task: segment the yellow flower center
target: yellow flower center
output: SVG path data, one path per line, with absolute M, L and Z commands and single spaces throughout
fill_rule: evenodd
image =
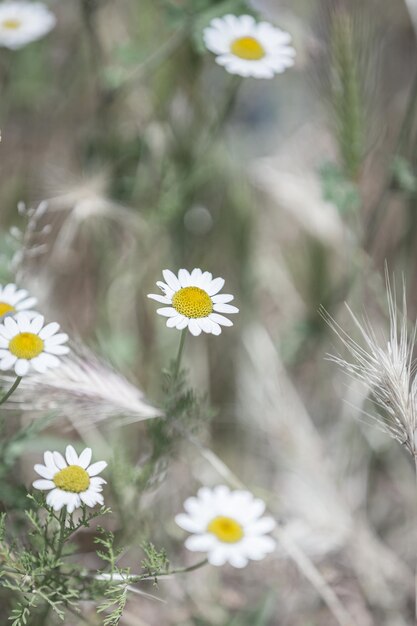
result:
M 21 25 L 21 21 L 17 19 L 7 19 L 2 22 L 3 27 L 7 29 L 11 29 L 14 30 L 18 29 Z
M 189 286 L 181 289 L 175 293 L 172 299 L 172 305 L 179 313 L 189 318 L 200 318 L 207 317 L 213 310 L 212 300 L 205 290 L 195 287 Z
M 211 521 L 207 527 L 207 531 L 215 535 L 221 542 L 228 543 L 234 543 L 238 542 L 243 538 L 244 534 L 242 526 L 232 518 L 222 516 L 218 516 Z
M 2 317 L 8 313 L 17 311 L 16 310 L 15 307 L 5 302 L 0 302 L 0 317 Z
M 44 343 L 38 335 L 28 332 L 24 332 L 17 335 L 11 339 L 8 348 L 11 353 L 20 359 L 30 360 L 42 353 L 44 347 Z
M 253 37 L 247 36 L 245 37 L 241 37 L 234 40 L 231 45 L 231 52 L 240 58 L 247 60 L 258 60 L 262 59 L 266 55 L 264 47 L 260 44 L 258 40 Z
M 86 470 L 76 465 L 71 465 L 61 470 L 53 477 L 53 481 L 57 487 L 65 491 L 75 493 L 80 493 L 86 491 L 90 484 L 90 478 Z

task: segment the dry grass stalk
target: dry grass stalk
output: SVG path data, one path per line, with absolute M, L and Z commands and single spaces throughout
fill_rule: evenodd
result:
M 413 360 L 413 349 L 416 332 L 416 326 L 410 334 L 408 327 L 405 287 L 403 287 L 402 310 L 398 309 L 393 292 L 387 277 L 387 297 L 389 317 L 389 336 L 379 336 L 375 329 L 366 317 L 361 320 L 347 307 L 352 318 L 364 341 L 364 348 L 354 339 L 333 319 L 324 311 L 323 316 L 341 340 L 353 359 L 349 361 L 339 355 L 329 355 L 329 359 L 338 365 L 351 377 L 369 388 L 372 399 L 378 410 L 375 415 L 368 415 L 381 429 L 403 445 L 415 457 L 417 453 L 415 437 L 417 422 L 417 409 L 416 404 L 417 382 Z
M 63 415 L 77 421 L 77 417 L 82 418 L 84 426 L 117 418 L 117 424 L 135 422 L 160 416 L 162 414 L 147 402 L 142 391 L 135 386 L 84 346 L 76 345 L 57 370 L 49 370 L 46 374 L 30 376 L 23 380 L 18 392 L 11 397 L 8 405 L 19 404 L 19 409 L 45 412 L 57 410 Z

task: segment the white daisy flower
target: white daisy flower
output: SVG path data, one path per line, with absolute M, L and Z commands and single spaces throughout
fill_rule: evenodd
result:
M 0 46 L 6 47 L 10 49 L 18 49 L 33 41 L 37 40 L 41 38 L 54 28 L 56 23 L 56 19 L 52 12 L 43 3 L 37 2 L 9 1 L 0 3 Z
M 36 297 L 28 297 L 28 291 L 24 289 L 18 289 L 14 283 L 10 283 L 4 286 L 0 284 L 0 319 L 6 315 L 13 315 L 20 311 L 25 311 L 29 314 L 29 309 L 38 303 Z
M 246 15 L 237 16 L 233 15 L 225 15 L 224 17 L 213 19 L 203 32 L 204 41 L 207 49 L 217 55 L 216 62 L 224 67 L 230 73 L 245 77 L 265 78 L 270 79 L 276 74 L 282 73 L 294 64 L 295 50 L 290 45 L 292 36 L 267 22 L 256 22 L 252 16 Z
M 229 304 L 234 298 L 231 294 L 219 294 L 225 283 L 223 278 L 213 278 L 211 273 L 197 268 L 190 273 L 184 269 L 180 269 L 177 277 L 171 270 L 163 270 L 163 276 L 166 282 L 159 281 L 156 283 L 164 295 L 156 294 L 148 294 L 148 297 L 169 306 L 158 309 L 157 313 L 168 318 L 167 327 L 174 327 L 181 330 L 187 327 L 192 334 L 196 336 L 200 335 L 202 331 L 216 335 L 221 334 L 221 326 L 230 326 L 234 324 L 220 313 L 232 314 L 237 313 L 239 309 Z
M 58 512 L 65 505 L 69 514 L 83 504 L 93 508 L 96 504 L 103 505 L 102 486 L 106 481 L 97 475 L 107 467 L 106 461 L 95 462 L 91 466 L 92 450 L 88 447 L 78 456 L 73 446 L 68 445 L 66 449 L 65 458 L 61 453 L 48 451 L 44 452 L 44 465 L 38 464 L 34 466 L 35 471 L 43 478 L 34 481 L 33 487 L 39 490 L 49 491 L 46 498 L 46 503 Z
M 273 530 L 276 524 L 272 517 L 261 517 L 265 510 L 265 504 L 262 500 L 254 498 L 250 492 L 238 490 L 231 492 L 227 486 L 218 486 L 213 489 L 204 487 L 199 490 L 197 497 L 188 498 L 184 503 L 184 507 L 187 513 L 176 516 L 175 521 L 183 529 L 194 534 L 186 539 L 185 545 L 189 550 L 208 553 L 208 560 L 212 565 L 220 566 L 228 562 L 233 566 L 239 568 L 245 567 L 249 560 L 260 560 L 275 549 L 275 541 L 265 534 Z
M 60 325 L 54 322 L 44 325 L 44 316 L 38 315 L 32 318 L 23 312 L 13 317 L 6 317 L 0 325 L 0 370 L 7 370 L 14 369 L 17 376 L 24 376 L 32 369 L 40 373 L 45 373 L 47 369 L 59 366 L 60 362 L 59 356 L 67 354 L 70 349 L 64 345 L 68 340 L 68 335 L 63 333 L 57 333 Z
M 53 13 L 43 3 L 37 2 L 9 1 L 0 3 L 0 45 L 12 49 L 18 49 L 33 41 L 40 39 L 53 29 L 56 24 L 56 19 Z

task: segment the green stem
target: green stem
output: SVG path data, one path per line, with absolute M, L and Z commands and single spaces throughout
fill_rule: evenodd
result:
M 20 383 L 22 379 L 22 377 L 18 376 L 17 377 L 12 386 L 0 400 L 0 405 L 6 402 L 8 398 L 12 395 Z
M 147 575 L 141 576 L 143 575 L 134 576 L 136 575 L 130 575 L 126 577 L 126 582 L 130 582 L 133 584 L 146 581 L 149 581 L 173 575 L 187 573 L 194 571 L 208 564 L 208 558 L 198 562 L 191 566 L 174 569 L 164 572 L 160 573 L 156 573 L 152 576 Z M 90 575 L 95 578 L 98 576 L 95 574 Z
M 57 547 L 56 554 L 56 559 L 57 561 L 61 558 L 62 551 L 64 544 L 65 526 L 66 514 L 66 509 L 64 506 L 61 510 L 59 520 L 60 526 L 60 530 Z
M 187 334 L 187 329 L 183 329 L 181 335 L 179 347 L 177 355 L 176 360 L 174 371 L 173 380 L 175 382 L 178 376 L 180 369 L 181 361 L 185 342 L 186 332 Z
M 180 568 L 174 569 L 164 574 L 162 574 L 158 577 L 191 572 L 201 568 L 202 567 L 208 564 L 208 559 L 205 559 L 191 566 Z
M 393 158 L 406 152 L 407 146 L 412 137 L 412 131 L 415 120 L 417 105 L 417 74 L 416 72 L 410 91 L 407 107 L 399 133 L 396 147 L 393 154 Z M 371 213 L 368 223 L 365 244 L 366 248 L 371 247 L 376 239 L 379 227 L 388 207 L 393 179 L 392 173 L 389 172 L 383 189 L 380 196 Z
M 66 509 L 64 506 L 61 510 L 59 518 L 60 529 L 55 554 L 56 561 L 58 562 L 61 557 L 62 552 L 64 544 L 65 529 Z M 43 610 L 39 616 L 38 622 L 39 626 L 44 626 L 51 609 L 51 606 L 47 601 Z M 43 586 L 47 583 L 51 576 L 51 571 L 45 577 L 43 581 Z

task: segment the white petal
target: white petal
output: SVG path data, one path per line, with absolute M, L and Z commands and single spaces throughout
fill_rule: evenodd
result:
M 233 300 L 234 296 L 230 294 L 218 294 L 211 297 L 214 304 L 223 303 L 227 303 Z
M 168 318 L 166 323 L 167 327 L 171 328 L 176 327 L 179 322 L 182 321 L 182 320 L 184 316 L 180 314 Z
M 107 484 L 107 481 L 101 477 L 97 476 L 90 478 L 90 485 L 94 490 L 101 489 L 101 487 L 103 484 Z
M 54 468 L 48 467 L 45 466 L 40 464 L 35 464 L 34 469 L 38 474 L 44 478 L 49 480 L 52 479 L 56 472 L 55 472 Z
M 248 562 L 247 558 L 241 554 L 240 553 L 236 552 L 231 554 L 228 557 L 228 561 L 233 567 L 238 568 L 243 568 L 247 566 Z
M 43 363 L 41 364 L 45 366 L 48 368 L 54 368 L 59 366 L 61 362 L 59 358 L 49 353 L 43 352 L 36 358 Z
M 37 315 L 32 321 L 30 325 L 30 331 L 35 334 L 38 334 L 41 330 L 44 324 L 44 317 L 41 315 Z
M 42 490 L 48 490 L 53 489 L 55 488 L 55 484 L 53 481 L 49 480 L 35 480 L 32 484 L 32 485 L 35 489 Z
M 177 322 L 176 327 L 179 330 L 181 330 L 187 327 L 189 322 L 189 319 L 184 316 L 182 316 L 182 319 Z
M 14 368 L 16 375 L 21 377 L 26 375 L 28 373 L 29 369 L 29 361 L 24 359 L 18 359 L 15 364 Z
M 56 465 L 55 465 L 53 453 L 50 451 L 45 451 L 44 454 L 44 463 L 47 468 L 57 471 Z
M 91 448 L 85 448 L 78 458 L 78 463 L 83 469 L 87 468 L 91 461 L 92 456 L 92 452 Z
M 171 300 L 176 290 L 174 290 L 165 283 L 161 281 L 157 281 L 156 284 L 161 290 L 164 294 L 167 297 Z
M 213 535 L 207 533 L 207 534 L 198 535 L 194 535 L 187 538 L 184 545 L 188 550 L 193 551 L 203 552 L 211 550 L 216 545 L 216 541 Z
M 271 532 L 276 526 L 275 520 L 271 517 L 264 517 L 260 519 L 249 524 L 247 530 L 248 533 L 256 535 L 260 535 Z
M 16 356 L 12 354 L 8 354 L 7 356 L 3 358 L 0 362 L 0 369 L 4 371 L 11 369 L 13 367 L 17 360 Z
M 68 493 L 67 496 L 66 502 L 67 512 L 71 514 L 76 508 L 80 507 L 81 503 L 80 497 L 79 494 L 72 493 Z
M 95 491 L 90 488 L 86 491 L 80 494 L 81 499 L 87 506 L 92 507 L 96 506 L 96 504 L 103 504 L 103 496 L 99 493 Z
M 208 317 L 204 317 L 206 318 L 198 318 L 197 322 L 201 329 L 205 332 L 210 334 L 212 331 L 212 323 Z
M 69 444 L 66 448 L 65 457 L 68 464 L 69 465 L 79 465 L 78 455 L 77 454 L 73 446 Z
M 162 273 L 165 280 L 169 287 L 175 291 L 178 291 L 181 287 L 180 283 L 178 279 L 173 272 L 167 269 L 162 271 Z
M 45 353 L 55 355 L 62 356 L 67 354 L 70 352 L 70 348 L 68 346 L 58 345 L 45 345 L 44 349 Z
M 188 325 L 188 327 L 192 335 L 193 334 L 195 336 L 199 336 L 201 333 L 202 332 L 200 327 L 195 319 L 190 319 Z
M 60 470 L 65 468 L 66 466 L 67 468 L 67 464 L 64 458 L 60 452 L 54 451 L 53 454 L 53 456 L 55 464 Z
M 227 318 L 219 314 L 215 313 L 211 313 L 209 316 L 210 319 L 215 322 L 223 326 L 229 326 L 227 327 L 233 326 L 233 322 Z
M 1 324 L 0 322 L 0 336 L 6 339 L 7 340 L 9 340 L 13 337 L 13 333 L 8 330 L 4 324 L 5 319 Z M 9 318 L 4 318 L 7 319 Z
M 240 312 L 238 311 L 240 310 L 236 307 L 228 304 L 220 303 L 215 303 L 213 306 L 213 310 L 220 313 L 232 314 Z
M 208 555 L 208 560 L 211 565 L 217 566 L 221 566 L 225 564 L 226 560 L 226 554 L 224 549 L 220 546 L 219 546 L 214 549 Z
M 16 304 L 15 307 L 17 311 L 30 309 L 36 305 L 37 303 L 37 298 L 33 297 L 30 297 Z
M 211 319 L 212 325 L 212 334 L 217 336 L 221 334 L 221 326 L 212 320 Z
M 165 304 L 171 304 L 172 299 L 167 297 L 166 295 L 152 294 L 148 294 L 147 297 L 158 302 Z
M 185 269 L 180 269 L 178 275 L 178 279 L 180 283 L 181 287 L 186 287 L 190 285 L 190 276 L 189 272 Z
M 4 319 L 3 324 L 7 331 L 8 335 L 9 338 L 14 336 L 18 334 L 19 332 L 19 327 L 15 320 L 16 319 L 10 318 L 12 317 L 8 317 Z
M 225 280 L 224 279 L 219 277 L 213 280 L 207 290 L 208 295 L 210 296 L 214 295 L 220 291 L 224 285 L 225 284 Z
M 30 317 L 23 313 L 15 316 L 15 320 L 17 321 L 20 333 L 21 332 L 32 332 L 31 325 L 31 321 Z
M 48 493 L 46 499 L 46 503 L 50 506 L 56 511 L 60 510 L 65 504 L 65 494 L 61 489 L 56 488 Z
M 31 360 L 31 364 L 34 370 L 40 373 L 45 373 L 48 369 L 47 365 L 42 357 L 44 355 L 39 355 L 41 356 L 36 357 Z
M 178 311 L 171 307 L 163 307 L 165 308 L 161 308 L 157 309 L 157 313 L 162 316 L 169 317 L 176 316 L 178 315 Z
M 60 327 L 58 323 L 54 322 L 47 324 L 39 333 L 39 337 L 44 340 L 51 337 L 53 335 L 58 331 Z
M 174 518 L 177 525 L 188 532 L 199 533 L 204 532 L 206 524 L 197 519 L 194 519 L 188 515 L 184 514 L 179 514 Z
M 196 285 L 194 286 L 199 286 L 199 283 L 202 276 L 202 271 L 200 268 L 196 268 L 194 269 L 193 269 L 190 276 L 191 276 L 191 280 L 190 284 Z
M 107 467 L 107 463 L 104 461 L 100 461 L 93 464 L 89 467 L 87 469 L 87 473 L 91 476 L 95 476 L 101 472 Z
M 53 346 L 67 342 L 69 338 L 67 334 L 65 333 L 58 333 L 49 338 L 45 339 L 44 343 L 46 347 Z

